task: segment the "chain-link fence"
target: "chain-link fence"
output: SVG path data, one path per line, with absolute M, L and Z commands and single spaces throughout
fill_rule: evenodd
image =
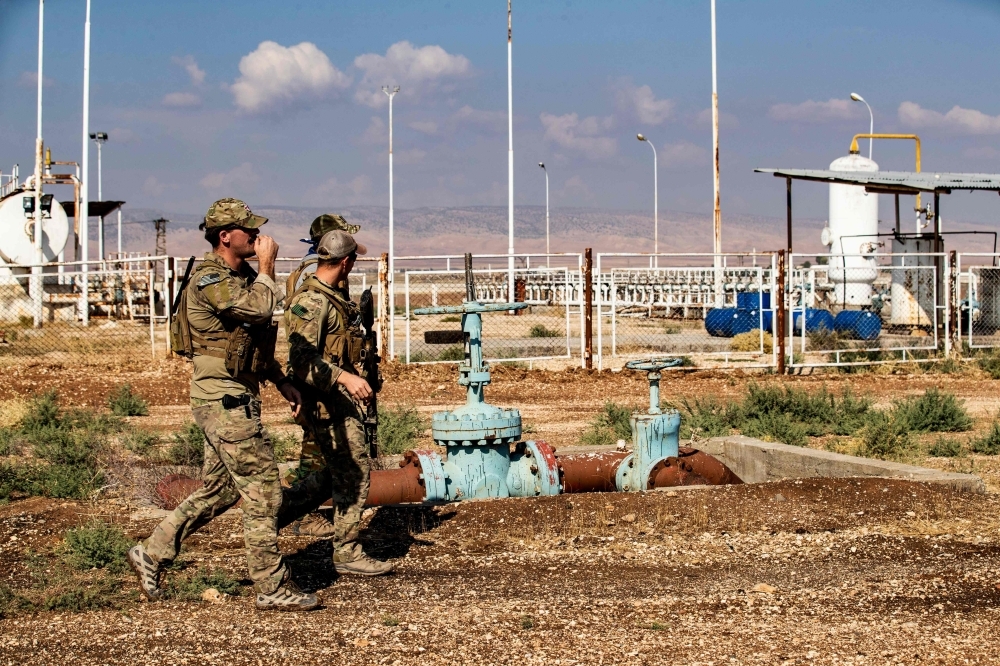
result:
M 78 366 L 138 363 L 148 363 L 151 358 L 161 357 L 167 352 L 166 327 L 169 299 L 167 257 L 132 257 L 87 263 L 75 262 L 46 264 L 33 273 L 32 266 L 0 265 L 0 364 L 9 365 L 41 360 Z
M 958 334 L 963 346 L 971 350 L 978 349 L 990 349 L 1000 347 L 1000 255 L 993 253 L 958 253 L 956 264 L 958 277 L 957 284 L 958 317 L 957 315 Z
M 948 254 L 938 252 L 909 252 L 856 255 L 791 255 L 788 287 L 789 321 L 787 326 L 790 366 L 851 366 L 903 361 L 927 361 L 949 351 L 950 314 L 948 279 L 950 267 Z
M 598 368 L 636 358 L 661 355 L 686 357 L 688 364 L 704 367 L 749 367 L 772 366 L 776 363 L 775 341 L 777 268 L 773 254 L 659 254 L 602 253 L 596 256 L 594 279 Z

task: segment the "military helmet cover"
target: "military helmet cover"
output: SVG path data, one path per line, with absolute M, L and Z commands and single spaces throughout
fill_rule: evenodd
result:
M 268 218 L 253 214 L 248 205 L 241 200 L 232 198 L 224 198 L 213 203 L 208 210 L 203 221 L 199 227 L 202 230 L 214 228 L 231 227 L 235 226 L 250 229 L 258 228 L 267 222 Z
M 323 236 L 328 232 L 332 230 L 341 230 L 353 235 L 357 233 L 361 229 L 360 225 L 349 224 L 343 216 L 338 214 L 323 214 L 314 219 L 310 227 L 310 237 L 313 243 L 318 243 Z

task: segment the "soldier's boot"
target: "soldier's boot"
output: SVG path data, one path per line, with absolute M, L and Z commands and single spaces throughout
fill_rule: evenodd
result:
M 322 513 L 317 511 L 309 514 L 298 521 L 292 524 L 291 529 L 294 534 L 301 536 L 310 536 L 322 538 L 332 538 L 335 534 L 335 528 L 332 522 Z
M 289 580 L 271 594 L 257 593 L 255 605 L 259 610 L 299 611 L 310 611 L 315 609 L 320 605 L 316 595 L 304 593 L 293 581 Z
M 358 555 L 352 557 L 349 555 L 346 556 L 336 552 L 333 557 L 335 570 L 339 574 L 350 574 L 364 576 L 377 576 L 387 574 L 393 571 L 393 566 L 391 563 L 377 560 L 372 558 L 363 552 Z
M 128 551 L 127 558 L 129 564 L 137 576 L 141 591 L 151 603 L 162 598 L 163 591 L 159 583 L 161 566 L 147 554 L 141 543 L 133 547 Z

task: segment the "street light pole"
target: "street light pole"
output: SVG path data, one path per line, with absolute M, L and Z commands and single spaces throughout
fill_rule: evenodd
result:
M 655 145 L 642 134 L 637 134 L 637 139 L 642 142 L 646 142 L 652 148 L 654 156 L 654 248 L 653 267 L 658 266 L 658 259 L 656 256 L 658 253 L 658 165 L 657 154 L 655 150 Z
M 392 142 L 393 132 L 393 98 L 400 90 L 399 86 L 383 86 L 382 91 L 389 97 L 389 254 L 388 278 L 389 284 L 389 317 L 390 327 L 389 354 L 391 358 L 395 359 L 394 344 L 394 312 L 395 308 L 394 287 L 394 195 L 393 170 L 393 146 Z
M 549 208 L 549 177 L 544 163 L 540 162 L 539 167 L 545 172 L 546 192 L 546 262 L 547 268 L 550 267 L 550 243 Z
M 714 176 L 713 248 L 715 273 L 715 293 L 716 307 L 721 307 L 723 303 L 722 283 L 723 279 L 722 270 L 721 223 L 720 164 L 719 131 L 719 116 L 717 80 L 716 0 L 711 0 L 712 85 L 713 148 Z
M 90 139 L 96 143 L 98 155 L 98 200 L 103 202 L 102 183 L 102 144 L 107 141 L 108 137 L 107 133 L 103 132 L 90 133 Z M 99 219 L 99 236 L 98 240 L 99 250 L 99 258 L 103 261 L 105 257 L 104 244 L 105 235 L 104 230 L 104 217 L 102 213 Z
M 84 44 L 84 70 L 83 93 L 82 128 L 82 151 L 81 170 L 82 180 L 80 205 L 81 251 L 83 263 L 81 267 L 81 320 L 84 325 L 89 324 L 89 277 L 88 273 L 89 247 L 89 110 L 90 84 L 90 64 L 91 0 L 87 0 L 86 9 Z
M 512 91 L 512 21 L 511 0 L 508 0 L 508 137 L 508 178 L 509 182 L 508 205 L 508 302 L 515 302 L 514 255 L 514 165 L 513 132 Z M 511 314 L 516 314 L 516 311 L 511 311 Z
M 870 116 L 870 134 L 874 134 L 874 122 L 872 109 L 868 103 L 859 94 L 852 92 L 850 97 L 853 101 L 862 102 L 868 108 Z M 869 137 L 869 159 L 872 160 L 872 152 L 873 138 Z
M 34 265 L 31 270 L 32 276 L 30 286 L 33 299 L 33 327 L 40 327 L 43 319 L 42 270 L 43 255 L 42 250 L 42 213 L 41 209 L 43 148 L 42 127 L 43 73 L 44 17 L 44 0 L 39 0 L 38 56 L 37 71 L 37 118 L 36 149 L 34 179 L 35 198 L 34 207 Z

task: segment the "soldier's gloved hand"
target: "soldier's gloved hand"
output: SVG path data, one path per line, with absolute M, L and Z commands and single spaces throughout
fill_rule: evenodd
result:
M 371 387 L 366 380 L 356 375 L 346 372 L 342 372 L 338 377 L 336 381 L 345 387 L 351 397 L 362 402 L 366 402 L 370 400 L 373 394 Z
M 288 402 L 292 411 L 293 418 L 297 418 L 301 410 L 302 402 L 302 398 L 300 393 L 290 382 L 285 382 L 277 387 L 279 391 Z

